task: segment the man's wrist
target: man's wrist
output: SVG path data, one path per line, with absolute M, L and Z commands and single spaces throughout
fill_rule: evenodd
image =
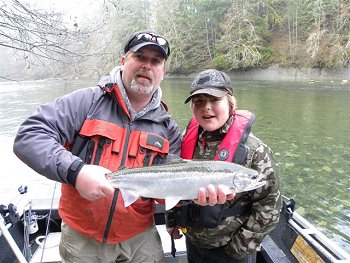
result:
M 84 162 L 79 159 L 76 159 L 71 165 L 68 170 L 67 177 L 67 179 L 68 183 L 74 186 L 75 186 L 77 178 L 78 175 L 83 166 L 85 165 Z

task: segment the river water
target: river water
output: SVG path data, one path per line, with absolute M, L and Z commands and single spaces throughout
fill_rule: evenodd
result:
M 252 131 L 267 144 L 271 147 L 274 153 L 281 182 L 282 191 L 285 196 L 296 199 L 297 205 L 297 211 L 312 223 L 316 225 L 324 233 L 350 253 L 350 84 L 340 81 L 291 82 L 287 81 L 234 81 L 235 93 L 239 109 L 246 109 L 255 113 L 256 121 Z M 12 153 L 12 142 L 20 123 L 41 104 L 52 101 L 57 97 L 83 87 L 95 85 L 96 80 L 80 81 L 45 80 L 46 81 L 0 82 L 0 141 L 2 146 L 0 152 L 0 164 L 2 168 L 0 188 L 0 194 L 1 204 L 5 202 L 14 202 L 18 196 L 17 188 L 21 185 L 29 185 L 29 189 L 37 194 L 47 195 L 46 189 L 54 190 L 51 182 L 36 174 L 19 161 Z M 163 99 L 169 107 L 169 111 L 178 123 L 181 129 L 184 129 L 191 115 L 189 106 L 182 104 L 187 95 L 192 78 L 172 78 L 166 80 L 162 83 Z

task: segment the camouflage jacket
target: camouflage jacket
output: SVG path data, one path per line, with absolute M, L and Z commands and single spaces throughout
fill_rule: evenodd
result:
M 279 184 L 274 161 L 271 149 L 250 132 L 245 146 L 248 151 L 247 159 L 244 165 L 265 174 L 267 178 L 267 183 L 262 187 L 252 191 L 240 193 L 232 200 L 225 203 L 226 208 L 251 205 L 251 212 L 242 215 L 229 217 L 224 218 L 216 228 L 203 228 L 198 223 L 199 219 L 194 216 L 188 221 L 186 236 L 195 245 L 202 248 L 213 248 L 225 246 L 226 252 L 234 258 L 241 258 L 255 251 L 265 237 L 278 223 L 281 205 L 281 195 L 279 189 Z M 229 122 L 219 130 L 212 132 L 208 132 L 200 131 L 198 140 L 194 155 L 194 159 L 214 159 L 215 154 L 228 130 L 230 124 Z M 171 210 L 167 215 L 167 222 L 168 226 L 174 225 L 174 214 Z

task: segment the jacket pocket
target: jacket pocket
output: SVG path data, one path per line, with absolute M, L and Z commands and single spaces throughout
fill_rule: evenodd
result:
M 128 159 L 126 165 L 128 167 L 140 167 L 149 166 L 155 164 L 163 163 L 164 157 L 168 154 L 169 150 L 169 141 L 161 136 L 160 135 L 143 131 L 134 131 L 131 133 L 128 154 Z
M 77 156 L 82 159 L 85 163 L 89 164 L 91 163 L 93 151 L 95 147 L 95 141 L 88 137 L 82 136 L 83 135 L 78 135 L 75 141 L 71 150 L 72 154 Z
M 86 120 L 83 125 L 75 142 L 72 148 L 72 153 L 78 156 L 88 164 L 93 164 L 102 166 L 114 171 L 118 169 L 121 161 L 121 157 L 119 153 L 121 153 L 121 148 L 125 140 L 125 136 L 126 130 L 114 124 L 100 120 Z

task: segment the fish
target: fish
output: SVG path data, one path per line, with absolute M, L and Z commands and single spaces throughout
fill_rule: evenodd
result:
M 117 171 L 106 174 L 106 178 L 111 183 L 114 188 L 118 188 L 122 195 L 124 202 L 124 206 L 127 207 L 136 201 L 140 197 L 148 198 L 165 199 L 165 209 L 168 210 L 172 208 L 182 200 L 189 200 L 198 199 L 198 190 L 204 186 L 205 190 L 210 183 L 216 188 L 220 186 L 226 195 L 230 193 L 237 193 L 249 191 L 259 188 L 266 184 L 266 175 L 250 168 L 235 163 L 215 160 L 188 160 L 180 159 L 165 164 L 136 168 L 123 168 Z

